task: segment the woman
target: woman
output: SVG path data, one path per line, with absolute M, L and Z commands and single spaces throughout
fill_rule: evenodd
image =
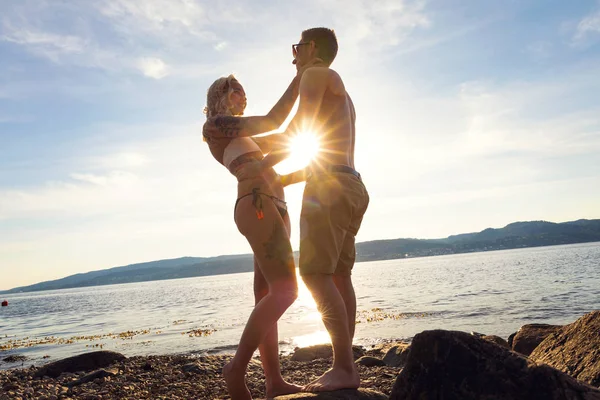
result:
M 248 320 L 233 360 L 224 367 L 223 373 L 231 399 L 250 399 L 251 395 L 245 383 L 246 368 L 254 352 L 258 346 L 266 378 L 266 393 L 268 398 L 300 391 L 300 387 L 286 382 L 281 375 L 279 361 L 277 321 L 297 297 L 297 284 L 292 249 L 290 243 L 290 221 L 284 198 L 284 190 L 278 175 L 273 169 L 268 169 L 259 177 L 238 181 L 238 196 L 234 209 L 234 219 L 239 231 L 246 237 L 254 252 L 254 283 L 255 307 Z M 237 169 L 245 163 L 261 159 L 270 149 L 268 143 L 257 138 L 217 138 L 204 136 L 213 156 L 235 176 Z M 232 75 L 215 80 L 208 90 L 207 105 L 204 111 L 208 118 L 220 115 L 242 116 L 246 105 L 246 97 L 242 85 Z M 298 95 L 299 72 L 277 104 L 265 117 L 254 117 L 254 122 L 262 126 L 265 132 L 279 127 L 291 110 Z

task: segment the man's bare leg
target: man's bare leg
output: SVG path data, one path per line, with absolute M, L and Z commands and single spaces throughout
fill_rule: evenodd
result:
M 328 391 L 349 388 L 358 388 L 360 384 L 360 378 L 354 360 L 352 349 L 352 343 L 349 331 L 347 312 L 342 296 L 338 290 L 331 275 L 317 274 L 303 276 L 303 280 L 312 294 L 318 309 L 322 316 L 323 322 L 331 337 L 333 348 L 333 366 L 319 378 L 305 386 L 303 390 L 313 392 Z
M 356 297 L 352 282 L 351 276 L 333 275 L 333 280 L 343 299 L 346 308 L 347 314 L 350 339 L 352 343 L 355 333 L 356 317 Z
M 259 346 L 259 350 L 262 364 L 265 373 L 266 389 L 266 395 L 268 399 L 282 395 L 296 393 L 301 391 L 302 387 L 297 385 L 291 384 L 285 381 L 282 376 L 280 367 L 277 324 L 275 324 L 268 332 L 265 338 Z M 262 298 L 268 294 L 268 285 L 258 265 L 258 262 L 255 258 L 254 273 L 254 286 L 255 304 L 257 304 Z

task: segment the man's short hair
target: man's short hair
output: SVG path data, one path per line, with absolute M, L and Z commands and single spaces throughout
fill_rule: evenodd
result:
M 302 33 L 302 40 L 305 42 L 314 41 L 317 49 L 318 57 L 322 59 L 327 65 L 331 65 L 337 55 L 338 49 L 338 44 L 336 34 L 332 29 L 320 27 L 304 30 Z

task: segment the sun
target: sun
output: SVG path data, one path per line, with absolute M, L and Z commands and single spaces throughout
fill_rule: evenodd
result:
M 306 131 L 300 133 L 291 139 L 289 146 L 291 153 L 286 163 L 286 169 L 297 170 L 304 168 L 316 157 L 319 151 L 320 147 L 319 141 L 317 137 L 313 132 Z

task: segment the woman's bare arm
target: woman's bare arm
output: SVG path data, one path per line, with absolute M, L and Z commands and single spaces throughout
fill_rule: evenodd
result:
M 281 126 L 291 111 L 298 96 L 300 77 L 298 74 L 292 81 L 283 95 L 267 115 L 263 116 L 235 117 L 237 116 L 218 116 L 209 118 L 203 126 L 203 135 L 210 137 L 227 137 L 231 138 L 252 136 L 274 130 Z
M 305 181 L 307 180 L 309 172 L 308 173 L 308 168 L 305 168 L 285 175 L 280 176 L 280 180 L 282 184 L 284 187 L 289 185 L 294 184 Z

